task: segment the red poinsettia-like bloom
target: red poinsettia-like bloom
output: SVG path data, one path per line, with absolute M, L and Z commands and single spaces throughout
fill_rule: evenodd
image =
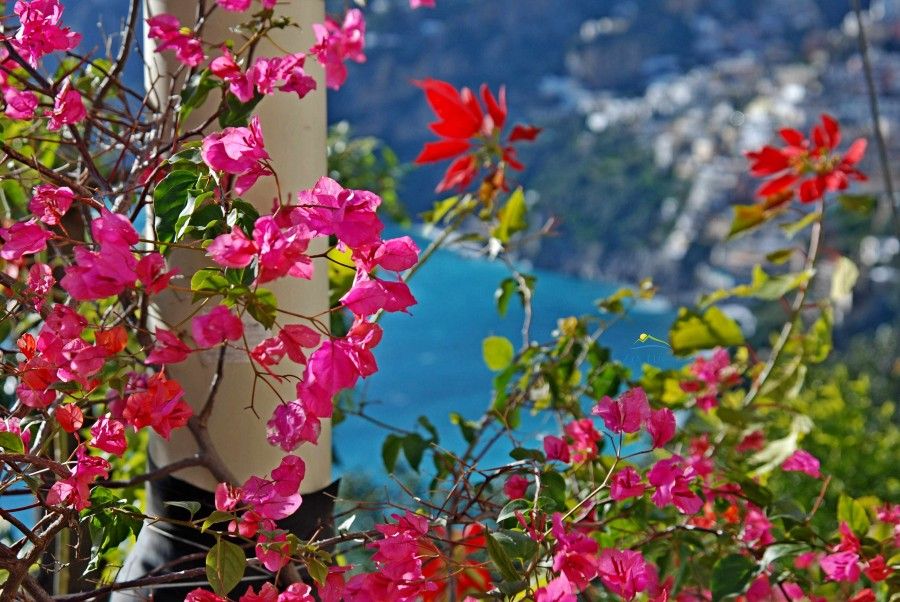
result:
M 515 142 L 535 140 L 541 130 L 535 126 L 516 124 L 503 141 L 501 136 L 507 117 L 505 88 L 501 87 L 496 97 L 484 83 L 480 88 L 481 104 L 475 93 L 467 87 L 458 90 L 448 83 L 440 80 L 427 79 L 416 83 L 425 91 L 427 101 L 439 119 L 429 127 L 441 140 L 426 143 L 415 162 L 421 164 L 441 161 L 453 158 L 436 190 L 440 192 L 455 188 L 463 190 L 471 184 L 481 166 L 498 164 L 485 179 L 493 181 L 498 174 L 502 175 L 502 165 L 519 171 L 524 167 L 516 158 Z
M 827 193 L 846 189 L 851 180 L 865 180 L 866 176 L 855 168 L 865 154 L 866 140 L 861 138 L 855 140 L 843 154 L 836 152 L 841 140 L 840 124 L 832 117 L 824 113 L 821 117 L 821 123 L 813 128 L 809 140 L 797 129 L 785 128 L 779 132 L 786 145 L 780 148 L 768 145 L 757 151 L 748 152 L 747 156 L 751 163 L 751 175 L 768 179 L 757 191 L 756 195 L 771 203 L 774 199 L 780 203 L 790 201 L 796 194 L 802 203 L 809 203 L 822 198 Z

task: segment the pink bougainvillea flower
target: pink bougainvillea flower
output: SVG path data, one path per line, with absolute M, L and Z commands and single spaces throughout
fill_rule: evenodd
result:
M 864 588 L 858 592 L 848 599 L 848 602 L 876 602 L 877 597 L 874 591 L 870 588 Z
M 75 197 L 74 192 L 68 187 L 58 187 L 47 184 L 41 184 L 34 188 L 32 197 L 28 206 L 30 211 L 45 224 L 52 226 L 59 224 L 62 217 L 70 209 Z
M 275 66 L 275 71 L 278 80 L 284 82 L 279 85 L 279 90 L 286 93 L 295 92 L 301 100 L 306 95 L 317 88 L 316 80 L 305 72 L 304 67 L 306 55 L 302 53 L 294 53 L 279 58 Z M 267 93 L 264 83 L 264 76 L 259 72 L 263 69 L 254 69 L 254 80 L 260 93 Z
M 598 452 L 597 444 L 600 440 L 601 436 L 590 419 L 585 418 L 572 421 L 564 426 L 564 433 L 572 440 L 569 450 L 572 461 L 576 463 L 581 463 L 596 457 Z
M 859 566 L 859 562 L 860 558 L 858 554 L 851 552 L 837 552 L 823 557 L 820 561 L 820 567 L 828 580 L 854 582 L 858 581 L 861 572 Z
M 295 486 L 292 492 L 288 493 L 290 487 L 278 487 L 275 482 L 252 476 L 242 485 L 242 502 L 246 503 L 256 512 L 265 518 L 273 520 L 280 520 L 293 514 L 301 505 L 302 499 L 297 490 L 299 486 L 299 480 L 291 481 Z
M 789 471 L 802 472 L 814 478 L 820 478 L 820 462 L 815 456 L 804 450 L 797 450 L 786 460 L 782 463 L 782 470 Z
M 112 418 L 107 414 L 98 419 L 91 429 L 92 439 L 87 444 L 117 456 L 121 456 L 127 448 L 127 442 L 125 436 L 125 425 L 119 421 Z
M 631 550 L 604 549 L 600 554 L 598 561 L 598 571 L 600 579 L 604 586 L 614 593 L 628 600 L 632 600 L 640 592 L 644 592 L 648 585 L 648 576 L 647 563 L 639 552 Z
M 313 234 L 304 226 L 298 225 L 282 229 L 273 216 L 262 216 L 255 222 L 253 233 L 253 242 L 258 254 L 260 268 L 258 280 L 261 284 L 289 275 L 296 278 L 311 279 L 313 272 L 312 261 L 306 253 Z
M 248 171 L 261 160 L 270 158 L 264 147 L 264 142 L 258 116 L 254 116 L 251 120 L 248 127 L 230 127 L 205 137 L 202 144 L 201 155 L 205 163 L 213 170 L 222 171 L 233 174 L 240 174 Z
M 638 431 L 650 415 L 650 409 L 646 395 L 642 388 L 638 387 L 627 391 L 614 400 L 607 396 L 601 399 L 591 412 L 602 418 L 607 428 L 616 433 L 634 433 Z
M 288 563 L 290 559 L 290 551 L 291 547 L 287 540 L 287 535 L 283 532 L 279 532 L 270 536 L 262 533 L 258 536 L 255 550 L 257 559 L 271 572 L 276 573 Z
M 357 316 L 369 316 L 381 310 L 392 312 L 405 311 L 416 302 L 407 285 L 401 281 L 389 281 L 367 276 L 364 272 L 360 272 L 349 291 L 340 299 L 341 303 Z
M 311 586 L 303 583 L 292 583 L 281 593 L 278 596 L 277 602 L 316 602 L 316 599 L 313 594 Z
M 5 114 L 12 119 L 21 120 L 30 120 L 34 118 L 39 102 L 37 95 L 33 92 L 29 91 L 23 91 L 13 87 L 8 87 L 3 90 L 3 95 L 6 105 Z
M 646 488 L 642 482 L 640 476 L 633 467 L 627 467 L 614 474 L 610 488 L 610 495 L 613 500 L 619 501 L 643 495 Z
M 582 591 L 597 575 L 597 569 L 596 556 L 599 546 L 596 541 L 577 529 L 567 532 L 560 513 L 554 513 L 552 520 L 552 532 L 556 542 L 553 560 L 553 570 L 565 575 L 576 591 Z
M 551 580 L 544 586 L 535 591 L 535 602 L 577 602 L 576 590 L 574 590 L 571 583 L 563 573 L 561 575 Z
M 80 92 L 71 86 L 71 80 L 66 79 L 56 96 L 54 100 L 54 106 L 52 110 L 47 112 L 49 119 L 47 128 L 52 131 L 58 130 L 65 125 L 72 125 L 84 120 L 87 115 Z
M 134 285 L 137 279 L 136 269 L 137 261 L 132 253 L 126 248 L 110 245 L 102 245 L 98 252 L 89 251 L 82 247 L 77 247 L 74 252 L 75 263 L 66 270 L 66 274 L 59 283 L 74 298 L 80 300 L 101 299 L 115 295 Z
M 413 267 L 417 263 L 419 252 L 418 246 L 408 235 L 404 237 L 386 240 L 376 247 L 363 247 L 354 250 L 353 258 L 358 267 L 367 271 L 371 271 L 377 267 L 387 270 L 399 272 Z
M 68 433 L 73 433 L 82 427 L 84 420 L 83 412 L 80 407 L 73 403 L 58 406 L 54 412 L 54 416 L 62 429 Z
M 76 451 L 76 465 L 70 476 L 54 483 L 47 494 L 46 501 L 48 505 L 70 506 L 79 511 L 90 506 L 90 494 L 89 487 L 91 483 L 99 477 L 106 478 L 111 467 L 108 461 L 100 457 L 88 455 L 85 445 L 79 445 Z
M 18 222 L 7 228 L 0 228 L 0 237 L 5 241 L 0 250 L 0 257 L 9 261 L 21 259 L 25 255 L 31 255 L 43 251 L 46 247 L 47 240 L 53 235 L 32 220 L 25 222 Z
M 744 522 L 744 527 L 742 536 L 742 540 L 750 546 L 758 548 L 763 548 L 773 543 L 774 539 L 771 533 L 772 523 L 767 517 L 764 511 L 752 504 L 748 504 L 748 510 Z
M 504 483 L 503 490 L 506 496 L 510 499 L 517 499 L 524 498 L 529 484 L 527 479 L 520 475 L 514 474 L 509 477 Z
M 647 474 L 648 482 L 657 489 L 650 498 L 660 509 L 668 504 L 674 504 L 683 514 L 696 514 L 702 506 L 702 499 L 690 489 L 690 483 L 696 475 L 694 469 L 685 463 L 683 458 L 679 456 L 672 457 L 658 461 Z
M 74 49 L 81 41 L 81 35 L 72 31 L 67 27 L 59 26 L 64 7 L 59 0 L 18 0 L 14 6 L 14 12 L 19 17 L 20 27 L 10 42 L 19 54 L 33 67 L 37 67 L 40 59 L 47 54 L 58 51 L 68 51 Z
M 877 583 L 885 580 L 893 574 L 893 569 L 889 566 L 887 564 L 883 556 L 879 554 L 875 556 L 867 562 L 863 572 L 870 580 Z
M 164 373 L 157 373 L 146 380 L 146 388 L 130 393 L 125 401 L 125 406 L 122 412 L 122 418 L 137 430 L 150 425 L 162 438 L 168 439 L 173 429 L 184 427 L 193 413 L 191 407 L 183 400 L 184 392 L 177 381 L 167 379 Z
M 547 459 L 550 460 L 557 460 L 566 463 L 570 463 L 570 454 L 568 445 L 562 438 L 550 435 L 544 437 L 543 441 L 543 445 Z
M 166 263 L 164 257 L 159 253 L 154 252 L 143 255 L 134 268 L 138 279 L 147 291 L 152 294 L 158 294 L 167 288 L 172 278 L 178 274 L 178 268 L 166 271 Z
M 35 309 L 39 312 L 41 311 L 53 286 L 56 282 L 49 265 L 39 262 L 35 262 L 29 270 L 27 281 L 27 294 L 29 299 L 34 305 Z
M 216 0 L 218 5 L 225 10 L 233 12 L 244 12 L 250 8 L 252 0 Z
M 366 60 L 364 52 L 366 24 L 363 13 L 358 9 L 347 10 L 342 24 L 328 15 L 324 23 L 313 25 L 313 31 L 316 37 L 316 43 L 309 51 L 325 67 L 327 87 L 338 90 L 346 80 L 347 72 L 345 61 L 350 60 L 360 63 Z
M 207 248 L 207 252 L 212 259 L 221 266 L 233 268 L 242 268 L 248 266 L 258 252 L 256 245 L 238 228 L 234 228 L 231 232 L 217 236 Z
M 188 593 L 185 598 L 185 602 L 228 602 L 227 598 L 223 598 L 215 594 L 214 592 L 200 588 L 196 588 Z
M 155 344 L 153 349 L 146 359 L 146 364 L 172 364 L 181 362 L 185 360 L 192 351 L 175 333 L 158 327 L 155 332 L 156 336 Z
M 161 14 L 147 19 L 148 28 L 147 33 L 148 38 L 160 41 L 156 51 L 161 52 L 165 50 L 174 50 L 178 61 L 190 67 L 195 67 L 204 61 L 205 57 L 201 43 L 190 28 L 182 27 L 177 18 L 170 14 Z
M 192 319 L 192 334 L 194 339 L 200 347 L 213 347 L 228 340 L 235 341 L 241 338 L 243 334 L 243 324 L 240 318 L 234 314 L 225 305 L 218 305 L 208 313 Z
M 232 53 L 226 47 L 222 55 L 212 60 L 210 64 L 210 71 L 216 76 L 226 81 L 229 85 L 229 91 L 242 102 L 247 103 L 254 97 L 254 87 L 253 82 L 246 72 L 245 74 L 237 63 Z
M 314 415 L 306 411 L 303 404 L 298 401 L 294 401 L 277 406 L 272 417 L 267 424 L 267 439 L 270 444 L 279 446 L 285 451 L 291 451 L 304 442 L 317 443 L 321 427 L 320 420 Z
M 651 438 L 652 448 L 658 448 L 663 446 L 674 437 L 676 427 L 676 422 L 674 413 L 668 407 L 663 409 L 652 411 L 647 422 L 647 431 Z

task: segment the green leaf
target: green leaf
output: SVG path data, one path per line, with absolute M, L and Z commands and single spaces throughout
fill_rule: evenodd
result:
M 214 80 L 210 79 L 210 69 L 205 69 L 190 78 L 181 93 L 181 103 L 180 110 L 182 121 L 187 118 L 193 110 L 197 108 L 203 104 L 208 96 L 209 92 L 220 85 Z
M 489 533 L 487 539 L 487 547 L 488 555 L 502 577 L 507 580 L 512 581 L 520 580 L 521 575 L 515 568 L 504 547 L 495 537 L 495 533 Z
M 201 506 L 200 502 L 192 501 L 168 501 L 163 504 L 167 506 L 181 508 L 187 511 L 190 515 L 190 519 L 193 519 L 194 515 L 200 510 Z
M 870 526 L 869 518 L 863 505 L 858 501 L 843 494 L 839 498 L 838 502 L 837 517 L 840 522 L 845 522 L 857 535 L 865 535 Z
M 507 313 L 509 301 L 511 298 L 513 293 L 517 291 L 518 287 L 516 281 L 512 278 L 505 278 L 500 284 L 494 293 L 494 297 L 498 313 L 501 317 L 505 317 Z
M 491 534 L 496 542 L 502 546 L 508 558 L 521 560 L 525 564 L 532 560 L 538 549 L 538 544 L 525 533 L 521 531 L 505 529 L 501 529 Z
M 794 555 L 809 549 L 808 545 L 795 543 L 781 543 L 771 545 L 767 547 L 759 564 L 761 568 L 768 567 L 771 563 L 780 558 Z
M 474 441 L 478 424 L 474 421 L 464 419 L 460 413 L 452 412 L 449 416 L 451 424 L 458 425 L 463 439 L 468 443 L 472 443 Z
M 274 324 L 277 317 L 277 299 L 272 291 L 262 288 L 258 288 L 247 300 L 246 307 L 249 314 L 258 322 L 263 325 L 266 329 L 270 329 Z
M 564 508 L 566 504 L 567 490 L 565 479 L 560 473 L 553 471 L 548 471 L 541 474 L 541 485 L 542 491 L 546 493 L 551 499 L 553 499 L 560 508 Z
M 780 225 L 781 229 L 791 238 L 821 218 L 821 213 L 818 211 L 813 211 L 799 220 L 785 224 Z
M 251 100 L 247 102 L 243 102 L 238 99 L 232 94 L 227 94 L 225 100 L 223 110 L 218 117 L 219 124 L 222 128 L 231 127 L 243 127 L 247 126 L 250 116 L 257 105 L 262 100 L 263 96 L 257 92 Z
M 431 211 L 425 212 L 422 215 L 423 221 L 430 224 L 435 224 L 442 220 L 457 204 L 459 201 L 459 197 L 455 196 L 443 200 L 435 202 Z
M 497 522 L 501 522 L 507 519 L 512 518 L 515 516 L 516 511 L 521 511 L 530 510 L 532 506 L 532 501 L 520 498 L 509 501 L 502 509 L 496 518 Z
M 496 372 L 500 371 L 508 367 L 514 358 L 515 352 L 512 343 L 507 338 L 500 336 L 489 336 L 483 340 L 482 349 L 484 362 L 490 370 Z
M 515 460 L 525 460 L 527 459 L 539 462 L 545 462 L 546 460 L 545 454 L 539 450 L 535 449 L 529 449 L 521 447 L 516 447 L 508 453 Z
M 161 242 L 171 242 L 175 240 L 176 227 L 179 219 L 189 202 L 190 191 L 198 184 L 198 174 L 193 171 L 183 170 L 173 170 L 157 185 L 153 192 L 153 199 L 156 235 Z
M 394 470 L 402 445 L 402 438 L 393 434 L 391 434 L 386 437 L 382 446 L 382 458 L 385 468 L 389 474 L 393 474 Z
M 814 273 L 814 269 L 801 272 L 778 275 L 768 275 L 759 264 L 753 267 L 752 283 L 737 286 L 733 288 L 715 291 L 701 298 L 700 305 L 705 307 L 729 297 L 753 297 L 768 300 L 776 300 L 781 298 L 789 292 L 808 282 Z
M 786 249 L 781 249 L 771 252 L 766 255 L 766 259 L 770 262 L 777 265 L 785 263 L 792 257 L 796 250 L 793 248 L 784 248 Z
M 728 237 L 729 239 L 734 238 L 747 232 L 782 212 L 789 205 L 783 200 L 773 199 L 750 205 L 738 205 L 734 206 L 734 215 Z
M 845 256 L 841 256 L 837 261 L 833 271 L 831 285 L 830 296 L 833 301 L 840 301 L 849 298 L 859 275 L 859 271 L 855 263 Z
M 195 293 L 194 298 L 195 302 L 207 296 L 201 293 L 218 293 L 224 295 L 231 285 L 220 269 L 214 268 L 204 268 L 199 270 L 192 276 L 190 286 Z
M 233 513 L 215 510 L 203 521 L 201 528 L 201 533 L 206 532 L 209 528 L 215 524 L 216 524 L 232 520 L 236 517 Z
M 724 599 L 725 597 L 742 593 L 750 582 L 756 571 L 756 563 L 746 556 L 738 554 L 731 554 L 720 559 L 714 564 L 711 585 L 713 602 L 717 602 Z
M 432 442 L 437 443 L 439 442 L 439 434 L 436 428 L 426 416 L 419 416 L 417 421 L 431 436 Z
M 837 197 L 838 202 L 845 210 L 863 215 L 870 215 L 875 208 L 877 201 L 873 195 L 857 194 L 842 194 Z
M 523 190 L 520 186 L 511 194 L 504 205 L 498 212 L 499 224 L 492 230 L 492 236 L 496 238 L 503 243 L 507 243 L 513 234 L 523 230 L 527 227 L 527 221 L 526 219 L 527 207 Z
M 684 308 L 680 308 L 678 316 L 669 333 L 671 348 L 676 355 L 688 355 L 700 350 L 712 349 L 717 346 L 731 346 L 743 344 L 744 340 L 741 330 L 738 324 L 716 307 L 711 307 L 701 314 Z
M 328 575 L 328 567 L 321 561 L 315 558 L 311 558 L 306 561 L 307 570 L 310 576 L 320 585 L 324 584 Z
M 240 581 L 244 575 L 246 564 L 246 558 L 243 551 L 238 545 L 221 539 L 209 551 L 206 557 L 206 575 L 211 587 L 219 596 L 226 596 Z
M 5 432 L 0 432 L 0 448 L 2 448 L 9 452 L 16 453 L 24 453 L 24 445 L 23 441 L 19 435 L 11 432 L 3 431 Z
M 402 438 L 402 444 L 404 454 L 411 467 L 418 472 L 419 467 L 425 451 L 428 445 L 424 439 L 416 433 L 412 433 Z

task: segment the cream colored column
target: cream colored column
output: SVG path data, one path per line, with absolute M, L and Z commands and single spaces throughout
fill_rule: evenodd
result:
M 217 451 L 239 483 L 252 474 L 266 474 L 279 463 L 284 452 L 266 443 L 266 423 L 280 399 L 265 382 L 257 382 L 253 410 L 249 409 L 253 392 L 254 372 L 245 354 L 229 351 L 209 427 Z M 311 187 L 318 178 L 326 173 L 326 98 L 323 72 L 313 60 L 307 62 L 307 71 L 316 78 L 319 88 L 300 101 L 294 93 L 276 93 L 263 99 L 255 112 L 260 118 L 266 146 L 279 177 L 283 194 Z M 274 43 L 264 40 L 259 44 L 255 56 L 279 56 L 287 52 L 305 52 L 314 42 L 310 24 L 324 20 L 324 0 L 293 0 L 278 3 L 275 14 L 287 16 L 303 27 L 272 31 Z M 328 309 L 327 265 L 319 258 L 315 264 L 315 276 L 312 282 L 288 278 L 265 285 L 277 296 L 279 307 L 302 315 L 316 315 Z M 166 370 L 184 386 L 187 400 L 197 412 L 206 400 L 218 356 L 218 349 L 192 355 L 189 359 Z M 307 470 L 300 492 L 307 493 L 324 488 L 331 482 L 331 423 L 324 420 L 319 445 L 303 444 L 297 452 L 306 462 Z M 160 101 L 172 91 L 172 74 L 178 67 L 170 51 L 155 53 L 155 42 L 144 37 L 147 83 Z M 173 432 L 169 442 L 154 435 L 150 443 L 150 457 L 159 466 L 193 455 L 197 449 L 193 436 L 186 428 Z M 189 295 L 167 292 L 160 297 L 155 308 L 162 323 L 179 324 L 196 309 Z M 170 12 L 188 26 L 196 21 L 197 0 L 146 0 L 145 17 Z M 217 9 L 203 30 L 203 39 L 212 42 L 240 38 L 228 29 L 241 21 L 241 16 Z M 244 197 L 262 213 L 270 212 L 276 193 L 273 177 L 262 178 Z M 206 264 L 200 253 L 174 251 L 169 261 L 188 277 Z M 204 467 L 183 470 L 173 475 L 210 491 L 218 483 Z M 269 335 L 249 317 L 244 324 L 250 346 Z M 294 383 L 274 383 L 282 400 L 295 399 Z M 203 123 L 213 102 L 193 113 L 187 128 Z M 295 371 L 299 376 L 303 369 L 284 358 L 278 372 Z M 327 240 L 314 240 L 310 253 L 325 251 Z M 300 320 L 279 317 L 279 323 L 294 323 Z M 182 332 L 189 327 L 189 321 L 182 326 Z

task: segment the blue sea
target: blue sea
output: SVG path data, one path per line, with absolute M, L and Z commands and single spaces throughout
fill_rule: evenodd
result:
M 468 419 L 477 419 L 490 404 L 493 374 L 482 360 L 482 340 L 489 335 L 507 336 L 517 348 L 521 342 L 522 309 L 516 296 L 510 302 L 506 317 L 498 316 L 493 293 L 510 271 L 502 262 L 464 256 L 451 251 L 437 251 L 409 283 L 419 304 L 411 308 L 411 314 L 390 314 L 383 317 L 384 338 L 375 351 L 380 370 L 363 382 L 356 392 L 357 398 L 366 401 L 366 413 L 380 420 L 405 429 L 414 429 L 418 416 L 425 415 L 438 428 L 443 448 L 459 451 L 465 446 L 457 427 L 449 422 L 448 415 L 456 411 Z M 545 270 L 525 270 L 537 277 L 533 307 L 532 338 L 540 342 L 549 340 L 559 318 L 597 313 L 594 302 L 620 288 L 616 284 L 587 281 Z M 665 340 L 675 311 L 662 300 L 637 305 L 625 319 L 613 325 L 600 337 L 600 343 L 612 349 L 614 357 L 635 371 L 645 362 L 666 366 L 678 363 L 667 348 L 661 344 L 636 341 L 645 332 Z M 382 474 L 381 445 L 388 431 L 352 414 L 335 428 L 336 472 Z M 542 436 L 558 429 L 549 419 L 540 417 L 523 420 L 522 444 L 539 447 Z M 502 443 L 488 459 L 504 463 L 511 445 Z

